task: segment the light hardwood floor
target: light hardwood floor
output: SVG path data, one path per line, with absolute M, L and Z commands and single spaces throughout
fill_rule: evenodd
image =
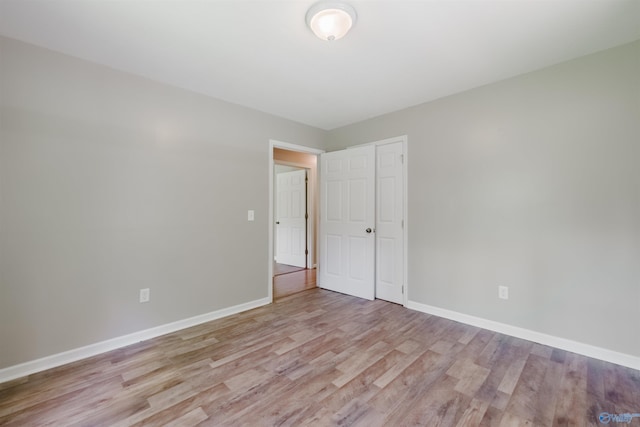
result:
M 273 267 L 273 275 L 276 276 L 289 273 L 302 271 L 305 270 L 305 267 L 301 267 L 293 266 L 285 264 L 282 264 L 274 262 Z
M 367 301 L 315 288 L 287 297 L 273 304 L 188 329 L 0 385 L 0 425 L 15 426 L 53 425 L 57 426 L 204 425 L 220 426 L 325 425 L 393 426 L 413 425 L 434 426 L 601 426 L 597 416 L 604 411 L 612 413 L 640 412 L 640 375 L 637 371 L 421 313 L 382 301 Z
M 293 272 L 280 274 L 273 277 L 273 296 L 276 300 L 293 294 L 299 292 L 311 289 L 316 287 L 316 279 L 317 269 L 306 269 Z

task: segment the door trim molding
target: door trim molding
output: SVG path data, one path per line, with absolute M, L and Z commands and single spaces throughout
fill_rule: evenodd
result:
M 274 216 L 273 215 L 274 205 L 273 201 L 274 195 L 274 184 L 273 180 L 274 160 L 273 153 L 275 148 L 279 148 L 291 151 L 301 152 L 309 154 L 313 154 L 317 156 L 325 152 L 325 150 L 322 150 L 272 139 L 269 142 L 268 166 L 269 174 L 269 189 L 268 230 L 268 287 L 268 301 L 273 303 L 273 246 L 274 242 L 273 229 Z M 314 241 L 314 244 L 317 248 L 317 242 Z

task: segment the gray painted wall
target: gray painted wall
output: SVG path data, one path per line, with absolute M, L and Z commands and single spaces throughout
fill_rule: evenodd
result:
M 329 150 L 406 134 L 408 139 L 409 300 L 513 325 L 640 357 L 640 41 L 525 75 L 329 132 Z M 509 286 L 510 298 L 507 302 L 497 298 L 497 285 Z
M 268 269 L 268 151 L 270 138 L 323 149 L 326 132 L 8 39 L 0 37 L 0 344 L 0 368 L 220 309 L 267 297 Z M 151 303 L 138 304 L 139 288 L 151 288 Z M 247 209 L 255 209 L 256 222 L 247 222 Z
M 0 343 L 0 368 L 267 296 L 268 139 L 333 149 L 405 134 L 409 135 L 409 296 L 411 300 L 640 356 L 640 166 L 640 42 L 628 45 L 326 133 L 322 131 L 5 38 L 0 38 Z M 151 303 L 138 304 L 138 289 L 151 287 Z M 497 285 L 510 286 L 510 301 L 497 300 Z M 246 222 L 246 209 L 256 210 L 256 222 Z

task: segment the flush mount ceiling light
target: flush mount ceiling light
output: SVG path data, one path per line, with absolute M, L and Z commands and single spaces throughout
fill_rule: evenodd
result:
M 349 4 L 339 1 L 320 1 L 312 6 L 308 11 L 306 15 L 306 23 L 316 36 L 324 40 L 333 41 L 344 37 L 355 23 L 357 18 L 355 9 Z

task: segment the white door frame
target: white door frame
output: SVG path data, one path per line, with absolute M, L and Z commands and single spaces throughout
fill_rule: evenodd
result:
M 274 148 L 279 148 L 291 151 L 301 152 L 309 154 L 313 154 L 317 156 L 326 151 L 308 147 L 270 139 L 269 142 L 269 153 L 268 157 L 269 163 L 269 198 L 268 221 L 269 226 L 268 233 L 269 237 L 268 242 L 268 298 L 269 302 L 273 302 L 273 258 L 274 232 L 273 228 L 274 220 L 274 184 L 273 180 L 274 160 L 273 156 Z M 311 201 L 313 210 L 317 211 L 319 207 L 313 205 L 314 201 Z M 314 241 L 313 253 L 316 253 L 317 242 Z

